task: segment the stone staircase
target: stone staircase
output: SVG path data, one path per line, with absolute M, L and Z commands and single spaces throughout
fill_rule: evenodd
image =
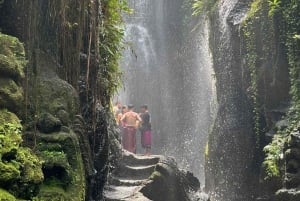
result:
M 128 152 L 124 152 L 121 160 L 119 163 L 119 167 L 116 168 L 109 177 L 107 184 L 104 191 L 104 200 L 107 201 L 151 201 L 147 198 L 139 191 L 149 182 L 149 177 L 154 171 L 157 164 L 161 160 L 162 156 L 155 155 L 151 156 L 147 156 L 135 155 Z

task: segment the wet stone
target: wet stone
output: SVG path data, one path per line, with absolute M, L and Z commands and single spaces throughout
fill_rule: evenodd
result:
M 300 190 L 292 189 L 280 189 L 280 190 L 276 192 L 275 201 L 299 201 L 300 199 Z

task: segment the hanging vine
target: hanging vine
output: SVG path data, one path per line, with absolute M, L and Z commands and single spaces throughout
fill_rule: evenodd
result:
M 98 72 L 98 87 L 99 91 L 102 96 L 107 97 L 103 104 L 108 104 L 111 96 L 116 93 L 118 89 L 121 85 L 121 80 L 122 74 L 119 68 L 119 60 L 121 56 L 124 46 L 123 40 L 124 32 L 124 25 L 122 17 L 122 12 L 132 13 L 132 11 L 128 6 L 126 0 L 103 0 L 102 3 L 102 17 L 100 27 L 99 35 L 99 39 L 100 47 L 99 45 L 100 59 L 100 69 Z

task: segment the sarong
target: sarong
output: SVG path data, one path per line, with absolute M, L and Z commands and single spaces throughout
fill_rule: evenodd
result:
M 123 135 L 122 140 L 123 148 L 128 151 L 134 153 L 136 153 L 136 128 L 134 127 L 125 127 L 123 130 Z
M 151 135 L 152 135 L 150 130 L 145 130 L 147 131 L 142 132 L 141 141 L 142 147 L 145 148 L 151 148 Z

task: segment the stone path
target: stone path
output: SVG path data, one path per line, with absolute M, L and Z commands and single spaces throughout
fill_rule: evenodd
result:
M 147 198 L 139 191 L 149 182 L 149 177 L 154 171 L 155 167 L 162 157 L 157 155 L 150 156 L 146 156 L 136 155 L 125 152 L 120 162 L 120 166 L 113 171 L 109 178 L 106 186 L 104 192 L 104 199 L 107 201 L 151 201 Z

